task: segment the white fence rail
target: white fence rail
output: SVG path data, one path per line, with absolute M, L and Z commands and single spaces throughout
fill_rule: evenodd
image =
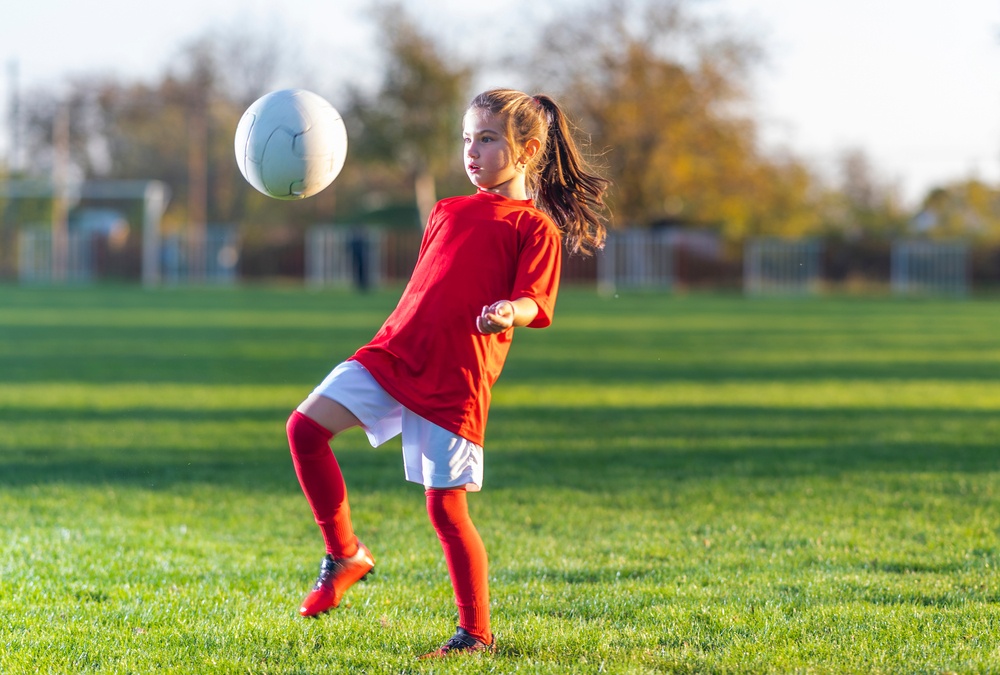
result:
M 159 245 L 160 255 L 160 279 L 167 284 L 200 283 L 227 285 L 236 282 L 240 252 L 239 238 L 235 228 L 210 226 L 205 233 L 204 241 L 186 234 L 170 235 L 162 238 Z
M 324 225 L 311 228 L 306 234 L 305 275 L 307 283 L 312 287 L 335 286 L 367 288 L 380 286 L 384 275 L 382 253 L 385 241 L 385 233 L 373 228 L 353 228 L 345 226 Z
M 940 242 L 909 240 L 901 240 L 893 244 L 891 256 L 891 286 L 893 293 L 903 295 L 929 294 L 952 295 L 966 295 L 969 289 L 969 245 L 963 242 Z
M 99 275 L 95 253 L 101 236 L 90 232 L 70 232 L 65 235 L 65 241 L 54 246 L 52 230 L 34 228 L 23 230 L 18 237 L 18 280 L 25 284 L 60 283 L 83 283 L 95 280 Z M 189 283 L 231 284 L 237 280 L 237 269 L 240 253 L 238 237 L 234 228 L 209 228 L 201 245 L 187 235 L 172 235 L 161 238 L 156 244 L 160 255 L 156 279 L 172 284 Z
M 66 233 L 62 246 L 54 246 L 52 230 L 44 229 L 29 229 L 20 231 L 18 245 L 18 280 L 23 283 L 89 282 L 93 275 L 93 242 L 91 233 Z M 64 257 L 62 264 L 57 260 L 60 256 Z
M 598 256 L 598 286 L 603 293 L 612 293 L 619 289 L 650 289 L 669 290 L 674 285 L 674 248 L 669 231 L 640 230 L 609 231 L 604 249 Z
M 822 247 L 818 241 L 809 239 L 803 240 L 794 240 L 771 238 L 758 238 L 747 241 L 744 254 L 744 291 L 750 295 L 791 295 L 812 293 L 818 291 L 821 285 L 821 259 Z

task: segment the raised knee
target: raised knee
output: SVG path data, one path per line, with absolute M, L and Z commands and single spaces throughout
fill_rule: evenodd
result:
M 286 423 L 286 432 L 292 455 L 298 455 L 309 454 L 313 452 L 329 450 L 329 442 L 333 435 L 330 431 L 307 416 L 296 410 L 289 417 Z

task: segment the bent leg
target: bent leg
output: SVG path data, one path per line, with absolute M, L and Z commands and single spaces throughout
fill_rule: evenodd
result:
M 330 441 L 334 435 L 359 424 L 357 418 L 339 403 L 325 397 L 309 396 L 289 418 L 286 427 L 291 454 L 297 477 L 322 533 L 327 553 L 334 558 L 347 558 L 358 552 L 358 543 L 352 527 L 346 487 L 340 467 L 330 447 Z
M 312 420 L 327 430 L 333 435 L 337 435 L 350 428 L 362 425 L 357 417 L 340 403 L 320 394 L 313 393 L 300 404 L 296 410 Z

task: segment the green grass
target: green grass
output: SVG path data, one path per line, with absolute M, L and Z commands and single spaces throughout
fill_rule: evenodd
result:
M 582 291 L 564 291 L 552 329 L 520 332 L 495 395 L 488 434 L 486 488 L 469 502 L 490 554 L 496 655 L 427 663 L 415 659 L 450 635 L 457 619 L 440 547 L 424 513 L 422 489 L 404 482 L 397 443 L 373 451 L 357 429 L 335 441 L 351 494 L 355 527 L 377 556 L 376 576 L 348 592 L 347 605 L 316 621 L 297 617 L 297 603 L 314 579 L 322 544 L 291 467 L 283 427 L 288 413 L 332 367 L 370 337 L 395 302 L 393 292 L 364 296 L 290 289 L 180 290 L 16 288 L 0 286 L 0 673 L 131 673 L 730 672 L 891 673 L 996 672 L 1000 667 L 1000 339 L 1000 313 L 995 303 L 846 298 L 750 300 L 737 297 L 629 295 L 603 299 Z

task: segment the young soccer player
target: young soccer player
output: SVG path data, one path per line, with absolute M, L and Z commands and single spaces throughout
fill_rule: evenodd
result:
M 346 590 L 374 568 L 374 555 L 354 536 L 344 478 L 329 445 L 332 438 L 350 427 L 361 426 L 374 447 L 401 433 L 405 479 L 424 486 L 428 516 L 441 542 L 460 615 L 456 635 L 423 658 L 492 649 L 486 549 L 468 513 L 466 493 L 479 490 L 483 482 L 483 444 L 492 386 L 499 376 L 516 327 L 545 327 L 551 323 L 559 282 L 562 245 L 574 252 L 589 253 L 603 245 L 605 230 L 601 215 L 608 182 L 588 168 L 572 138 L 567 118 L 553 99 L 510 90 L 490 90 L 474 98 L 464 117 L 464 161 L 476 194 L 441 200 L 431 212 L 414 271 L 397 306 L 371 341 L 334 369 L 288 419 L 287 430 L 294 468 L 327 545 L 318 580 L 299 607 L 302 616 L 313 616 L 338 606 Z

